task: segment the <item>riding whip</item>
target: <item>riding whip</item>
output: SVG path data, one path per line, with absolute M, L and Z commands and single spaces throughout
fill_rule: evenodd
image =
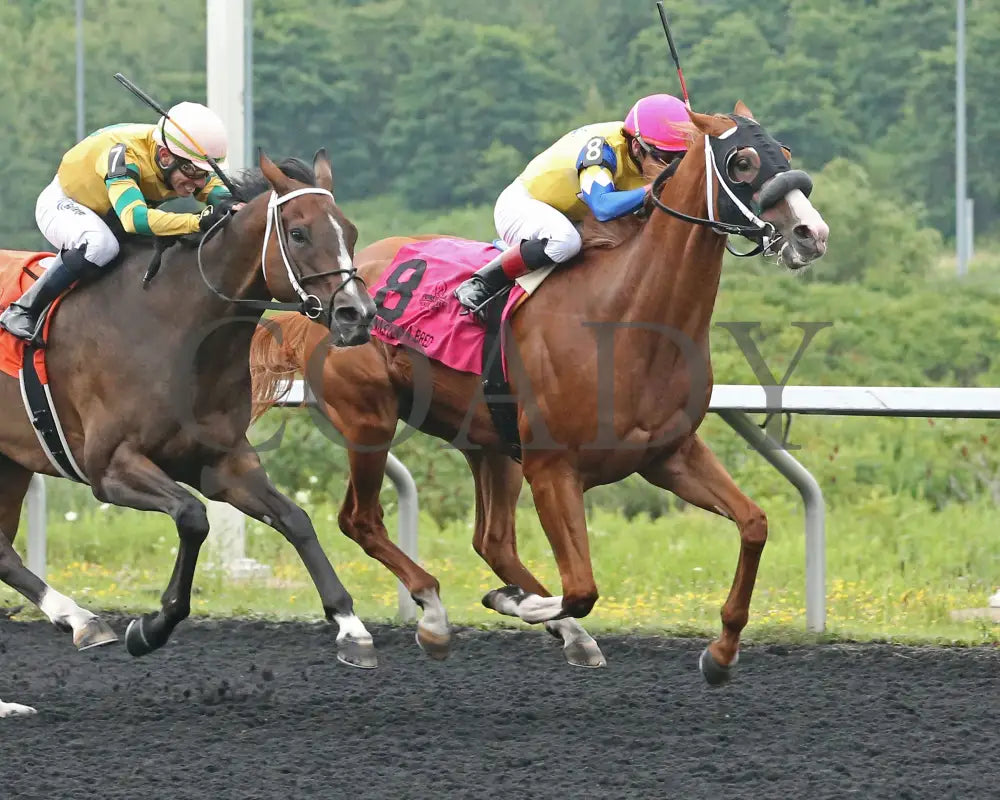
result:
M 203 147 L 185 130 L 174 120 L 169 116 L 168 111 L 121 73 L 115 73 L 114 78 L 137 97 L 176 126 L 178 130 L 182 133 L 197 147 L 199 154 L 212 168 L 215 173 L 230 192 L 233 197 L 237 197 L 237 192 L 223 171 L 212 157 L 208 156 Z
M 685 81 L 680 65 L 678 56 L 670 30 L 663 3 L 659 0 L 656 4 L 672 58 L 676 67 L 685 105 L 690 110 L 691 106 Z

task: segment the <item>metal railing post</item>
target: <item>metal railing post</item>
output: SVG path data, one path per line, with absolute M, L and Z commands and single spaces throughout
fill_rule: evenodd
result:
M 417 488 L 411 474 L 402 463 L 390 452 L 387 459 L 386 473 L 396 489 L 399 502 L 398 536 L 400 549 L 415 562 L 418 558 L 418 505 Z M 400 619 L 408 622 L 416 619 L 416 604 L 406 587 L 399 581 L 398 588 L 398 606 Z
M 811 473 L 785 449 L 775 442 L 743 412 L 731 410 L 718 410 L 719 416 L 738 433 L 798 489 L 805 505 L 806 613 L 806 622 L 808 630 L 821 633 L 825 628 L 826 613 L 825 592 L 825 504 L 821 488 Z
M 35 474 L 31 480 L 27 494 L 27 512 L 28 526 L 27 549 L 27 568 L 44 582 L 46 578 L 46 558 L 47 542 L 46 519 L 46 489 L 43 475 Z

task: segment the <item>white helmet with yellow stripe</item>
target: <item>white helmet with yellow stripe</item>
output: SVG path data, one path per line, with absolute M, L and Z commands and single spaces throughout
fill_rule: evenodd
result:
M 219 163 L 227 156 L 227 135 L 223 122 L 215 112 L 202 104 L 191 102 L 181 102 L 169 108 L 167 117 L 161 117 L 153 134 L 155 140 L 177 157 L 188 160 L 201 169 L 209 171 L 213 168 L 203 157 L 207 155 Z

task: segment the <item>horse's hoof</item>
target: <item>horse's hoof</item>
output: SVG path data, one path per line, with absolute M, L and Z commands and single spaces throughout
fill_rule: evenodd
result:
M 596 641 L 592 639 L 587 641 L 567 643 L 563 649 L 565 658 L 570 665 L 588 668 L 601 668 L 607 666 L 607 662 Z
M 101 619 L 94 617 L 88 621 L 85 625 L 74 634 L 74 643 L 80 651 L 116 642 L 118 638 L 114 631 Z
M 125 640 L 127 652 L 134 657 L 139 657 L 148 654 L 158 648 L 149 642 L 144 630 L 145 617 L 141 617 L 131 621 L 126 629 Z
M 418 624 L 416 632 L 416 642 L 420 647 L 430 658 L 440 661 L 446 660 L 450 654 L 451 639 L 450 632 L 442 635 L 423 628 Z
M 338 641 L 337 659 L 347 665 L 363 669 L 375 669 L 378 665 L 377 653 L 371 640 L 359 641 L 350 637 L 345 637 Z
M 729 681 L 738 661 L 738 653 L 730 665 L 720 665 L 711 654 L 707 647 L 699 657 L 699 668 L 707 683 L 712 686 L 719 686 L 723 685 Z

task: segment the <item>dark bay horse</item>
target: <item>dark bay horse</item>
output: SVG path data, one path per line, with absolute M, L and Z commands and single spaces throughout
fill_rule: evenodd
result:
M 203 240 L 200 248 L 173 246 L 164 252 L 161 271 L 146 289 L 142 279 L 153 252 L 147 241 L 125 241 L 119 265 L 100 280 L 70 292 L 53 317 L 46 353 L 50 388 L 72 458 L 99 500 L 131 508 L 167 513 L 175 522 L 179 539 L 176 562 L 159 611 L 132 621 L 126 633 L 126 647 L 132 655 L 143 655 L 164 645 L 175 626 L 189 614 L 191 589 L 199 550 L 210 529 L 205 507 L 181 482 L 279 530 L 296 548 L 317 587 L 327 619 L 338 622 L 338 659 L 357 666 L 374 667 L 376 658 L 370 634 L 353 611 L 353 602 L 321 548 L 308 514 L 272 486 L 246 436 L 251 411 L 250 344 L 258 320 L 267 307 L 297 308 L 322 320 L 338 346 L 368 343 L 375 305 L 352 264 L 357 230 L 334 202 L 332 169 L 322 149 L 311 166 L 293 158 L 277 166 L 261 152 L 258 168 L 231 179 L 247 205 Z M 59 627 L 71 631 L 79 649 L 116 641 L 111 627 L 28 571 L 12 546 L 25 493 L 33 473 L 56 475 L 23 408 L 19 380 L 0 374 L 0 576 L 2 580 L 38 606 Z
M 807 174 L 789 167 L 788 154 L 739 103 L 733 116 L 692 114 L 692 144 L 671 178 L 667 170 L 652 184 L 648 220 L 623 220 L 624 237 L 602 225 L 604 247 L 587 246 L 572 269 L 555 270 L 515 314 L 508 334 L 509 380 L 517 398 L 518 426 L 523 449 L 523 473 L 559 567 L 563 595 L 553 597 L 518 559 L 513 512 L 522 482 L 522 468 L 510 458 L 484 404 L 480 377 L 446 368 L 412 350 L 379 342 L 350 350 L 326 350 L 322 327 L 288 315 L 275 316 L 281 342 L 265 327 L 256 333 L 251 357 L 258 414 L 271 402 L 279 382 L 294 372 L 303 372 L 328 416 L 349 444 L 350 482 L 339 519 L 342 530 L 399 577 L 425 611 L 417 633 L 422 645 L 443 657 L 450 643 L 437 580 L 403 554 L 388 538 L 379 503 L 387 447 L 399 420 L 420 406 L 410 423 L 463 449 L 475 477 L 477 496 L 474 548 L 508 586 L 486 594 L 484 605 L 529 622 L 545 622 L 549 631 L 563 639 L 566 658 L 577 665 L 600 666 L 606 662 L 596 643 L 574 619 L 587 615 L 598 598 L 589 551 L 583 496 L 586 489 L 637 474 L 691 503 L 735 521 L 741 540 L 732 589 L 721 611 L 722 634 L 701 653 L 700 668 L 710 684 L 724 683 L 735 663 L 767 530 L 766 516 L 736 485 L 696 432 L 708 408 L 712 385 L 708 337 L 728 233 L 750 237 L 790 269 L 802 268 L 825 253 L 829 229 L 807 198 L 812 186 Z M 369 282 L 376 280 L 402 246 L 426 237 L 399 237 L 380 241 L 358 253 L 358 268 Z

